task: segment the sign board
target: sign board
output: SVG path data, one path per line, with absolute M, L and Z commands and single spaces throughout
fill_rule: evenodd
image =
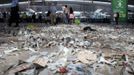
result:
M 127 20 L 127 16 L 128 18 L 127 14 L 129 13 L 127 11 L 128 7 L 127 9 L 128 0 L 112 0 L 112 9 L 113 13 L 114 13 L 118 12 L 119 14 L 119 21 L 124 22 L 128 21 Z

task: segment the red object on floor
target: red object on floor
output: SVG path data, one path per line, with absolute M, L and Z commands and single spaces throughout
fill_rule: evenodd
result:
M 67 73 L 67 69 L 65 67 L 61 67 L 60 69 L 59 67 L 59 72 L 62 73 Z

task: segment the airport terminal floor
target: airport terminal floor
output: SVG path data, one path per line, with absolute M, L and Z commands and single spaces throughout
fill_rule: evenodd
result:
M 31 0 L 20 2 L 24 0 L 10 0 L 13 1 L 9 4 L 7 0 L 3 0 L 4 3 L 0 1 L 0 75 L 134 75 L 134 5 L 132 2 L 125 0 L 65 0 Z
M 64 24 L 50 25 L 43 23 L 22 23 L 21 22 L 20 27 L 4 27 L 4 29 L 0 34 L 0 75 L 54 75 L 130 75 L 134 73 L 133 68 L 134 70 L 134 32 L 134 28 L 132 24 L 116 25 L 100 23 L 88 23 L 74 24 L 76 23 L 70 24 Z M 5 26 L 6 24 L 1 23 L 0 26 Z

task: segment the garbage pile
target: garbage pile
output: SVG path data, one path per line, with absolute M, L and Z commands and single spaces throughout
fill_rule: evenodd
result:
M 127 29 L 123 29 L 121 28 L 117 31 L 116 29 L 109 27 L 104 27 L 89 25 L 59 25 L 57 26 L 45 27 L 34 29 L 35 30 L 23 28 L 19 31 L 17 36 L 13 39 L 9 38 L 12 43 L 8 44 L 6 43 L 1 45 L 1 50 L 4 53 L 0 54 L 0 59 L 1 57 L 3 61 L 7 61 L 7 57 L 13 56 L 20 57 L 24 57 L 25 55 L 25 59 L 17 58 L 16 61 L 18 61 L 12 64 L 10 63 L 7 68 L 3 70 L 2 75 L 55 75 L 120 75 L 122 68 L 122 62 L 126 62 L 127 63 L 131 62 L 132 69 L 131 70 L 129 66 L 129 70 L 124 70 L 125 74 L 126 75 L 130 75 L 130 71 L 133 75 L 134 73 L 134 49 L 134 36 L 133 32 L 132 32 Z M 25 54 L 26 51 L 29 54 Z M 2 65 L 5 62 L 1 62 Z M 24 54 L 21 56 L 21 52 L 22 53 Z M 14 59 L 9 59 L 12 60 Z

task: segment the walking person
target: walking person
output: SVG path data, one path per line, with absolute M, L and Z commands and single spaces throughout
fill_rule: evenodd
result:
M 63 8 L 64 21 L 67 25 L 69 22 L 69 10 L 67 5 L 64 5 Z
M 23 21 L 25 24 L 27 21 L 27 15 L 25 11 L 22 15 Z
M 69 12 L 69 23 L 72 24 L 73 23 L 75 18 L 73 9 L 74 8 L 70 7 Z
M 39 15 L 38 19 L 41 24 L 42 22 L 42 14 L 39 14 Z
M 6 22 L 7 14 L 8 13 L 4 12 L 2 13 L 3 17 L 3 22 Z
M 49 24 L 51 23 L 51 18 L 50 17 L 51 11 L 50 13 L 49 9 L 46 15 L 46 19 L 45 17 L 46 21 L 46 23 Z
M 50 16 L 51 20 L 51 24 L 54 25 L 56 24 L 56 12 L 57 10 L 54 4 L 55 3 L 52 3 L 49 10 L 51 12 Z
M 114 14 L 114 21 L 116 25 L 115 24 L 115 29 L 118 33 L 119 29 L 119 25 L 118 27 L 119 19 L 119 13 L 117 12 L 115 13 Z
M 114 20 L 116 24 L 117 26 L 119 22 L 119 13 L 117 12 L 115 13 L 114 14 Z
M 34 12 L 32 15 L 32 22 L 35 23 L 36 21 L 36 16 Z
M 2 22 L 3 18 L 1 11 L 0 14 L 0 22 Z
M 18 27 L 19 25 L 19 9 L 18 0 L 12 0 L 12 6 L 10 12 L 9 24 L 9 28 L 12 24 L 12 23 L 16 23 L 15 27 Z

